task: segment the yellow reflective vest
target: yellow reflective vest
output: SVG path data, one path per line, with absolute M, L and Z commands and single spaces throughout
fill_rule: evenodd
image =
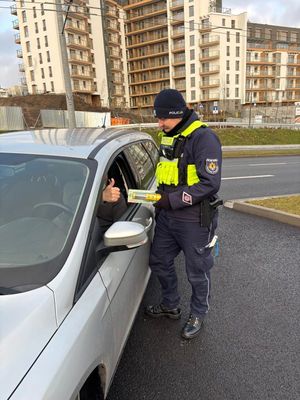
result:
M 175 158 L 170 160 L 162 156 L 161 157 L 156 169 L 156 174 L 157 184 L 173 185 L 177 186 L 179 183 L 179 158 Z M 197 129 L 201 127 L 207 127 L 207 125 L 200 121 L 195 121 L 184 130 L 184 131 L 179 134 L 172 137 L 168 137 L 165 133 L 161 132 L 160 134 L 161 138 L 161 151 L 163 147 L 165 150 L 168 146 L 172 147 L 176 139 L 180 136 L 186 137 L 193 133 Z M 190 186 L 199 182 L 200 180 L 197 174 L 196 168 L 196 164 L 188 164 L 186 172 L 186 182 L 179 184 L 186 184 Z M 162 150 L 160 153 L 162 154 Z

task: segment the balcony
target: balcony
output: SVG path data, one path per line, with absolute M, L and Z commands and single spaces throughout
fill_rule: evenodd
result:
M 170 9 L 172 10 L 184 7 L 184 0 L 173 0 L 175 1 L 171 1 L 170 5 Z
M 174 56 L 173 65 L 184 64 L 185 64 L 185 54 L 177 54 Z
M 17 15 L 17 11 L 16 4 L 15 4 L 11 6 L 10 5 L 11 14 L 13 15 Z
M 258 57 L 254 59 L 247 57 L 246 62 L 249 64 L 273 64 L 280 63 L 281 61 L 276 59 L 272 59 L 272 60 L 266 57 Z
M 81 32 L 88 33 L 87 27 L 85 23 L 83 22 L 77 23 L 68 20 L 65 26 L 65 30 L 72 32 Z
M 179 37 L 184 36 L 185 30 L 184 26 L 176 26 L 178 27 L 174 27 L 172 30 L 171 38 L 175 38 Z
M 183 13 L 179 13 L 173 14 L 173 15 L 170 19 L 171 26 L 172 25 L 180 24 L 184 23 L 184 13 L 182 12 Z
M 87 40 L 80 40 L 73 38 L 67 38 L 66 42 L 68 47 L 82 48 L 86 48 L 88 47 L 88 43 Z
M 20 81 L 22 86 L 27 86 L 27 82 L 25 77 L 21 77 Z
M 72 69 L 70 74 L 72 78 L 83 79 L 93 79 L 94 77 L 92 72 L 88 71 L 83 72 L 80 70 L 76 69 Z
M 72 54 L 69 56 L 69 60 L 76 63 L 83 64 L 92 64 L 91 57 L 86 55 L 84 55 L 81 57 L 77 54 Z
M 201 32 L 211 31 L 212 27 L 212 23 L 211 23 L 207 21 L 203 21 L 200 26 L 199 29 L 200 33 Z
M 20 34 L 18 33 L 19 34 L 15 34 L 15 43 L 17 44 L 21 44 Z
M 200 47 L 206 47 L 218 45 L 220 44 L 220 36 L 218 35 L 209 35 L 211 36 L 200 39 L 199 43 Z
M 13 29 L 19 30 L 19 21 L 20 20 L 16 19 L 12 21 L 13 25 Z
M 210 51 L 208 52 L 202 52 L 200 55 L 199 60 L 202 61 L 207 61 L 221 57 L 220 56 L 220 51 Z
M 154 19 L 150 19 L 142 23 L 128 24 L 128 28 L 126 34 L 128 36 L 144 32 L 158 29 L 167 26 L 167 18 L 156 18 Z
M 82 82 L 73 82 L 73 91 L 85 93 L 91 92 L 92 91 L 92 87 L 91 83 L 87 84 L 83 84 Z
M 202 81 L 201 89 L 202 87 L 202 89 L 206 89 L 218 87 L 220 86 L 220 80 L 218 79 L 214 79 L 216 80 L 208 80 Z
M 172 48 L 172 51 L 173 53 L 183 51 L 185 50 L 185 41 L 183 40 L 179 42 L 175 42 L 175 43 Z
M 19 58 L 23 58 L 23 54 L 22 49 L 18 49 L 17 52 L 17 57 Z
M 25 72 L 25 65 L 22 63 L 18 64 L 19 73 L 20 72 Z
M 203 67 L 202 68 L 202 69 L 200 73 L 200 75 L 205 75 L 216 74 L 220 72 L 220 66 L 218 65 L 211 65 Z

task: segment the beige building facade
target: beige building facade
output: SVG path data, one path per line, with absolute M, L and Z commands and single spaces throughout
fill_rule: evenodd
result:
M 70 72 L 73 91 L 90 103 L 115 108 L 130 108 L 144 114 L 149 114 L 156 94 L 164 88 L 174 88 L 179 90 L 191 106 L 200 111 L 235 114 L 245 104 L 293 103 L 300 100 L 300 29 L 256 24 L 247 21 L 247 13 L 233 14 L 230 9 L 223 8 L 221 0 L 130 0 L 126 1 L 104 0 L 73 0 L 66 18 L 65 31 Z M 57 14 L 53 4 L 27 3 L 18 0 L 12 8 L 12 14 L 18 17 L 12 22 L 17 32 L 14 40 L 21 45 L 17 52 L 20 62 L 21 82 L 27 85 L 29 93 L 51 92 L 64 93 L 64 83 L 57 22 Z
M 128 103 L 128 96 L 125 89 L 127 78 L 125 58 L 125 41 L 121 26 L 119 13 L 123 11 L 115 1 L 103 1 L 102 9 L 98 0 L 73 0 L 71 5 L 63 8 L 64 30 L 72 88 L 73 92 L 81 97 L 87 102 L 94 105 L 111 106 L 122 106 Z M 57 10 L 53 3 L 31 3 L 19 0 L 11 8 L 11 14 L 17 17 L 13 22 L 13 26 L 16 31 L 15 42 L 20 46 L 17 51 L 17 56 L 20 60 L 19 67 L 22 85 L 26 85 L 30 94 L 41 93 L 65 93 L 64 78 L 58 27 Z M 115 80 L 113 92 L 108 85 L 109 76 Z M 107 39 L 108 43 L 104 42 L 103 30 L 108 33 Z M 107 69 L 109 65 L 109 71 L 114 71 L 110 76 Z M 104 10 L 105 15 L 100 10 Z

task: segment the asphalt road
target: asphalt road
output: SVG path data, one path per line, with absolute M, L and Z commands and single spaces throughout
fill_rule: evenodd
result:
M 300 258 L 299 229 L 294 227 L 223 208 L 221 213 L 218 233 L 220 238 L 220 254 L 212 271 L 212 287 L 211 310 L 203 330 L 197 338 L 189 342 L 180 338 L 180 330 L 189 312 L 188 306 L 190 294 L 190 288 L 185 276 L 183 256 L 179 256 L 176 265 L 179 277 L 182 300 L 183 317 L 181 321 L 163 320 L 153 320 L 143 315 L 143 306 L 159 300 L 159 285 L 153 276 L 150 281 L 110 391 L 108 400 L 300 400 L 300 390 L 299 333 L 300 329 L 299 262 Z M 222 194 L 225 199 L 252 197 L 299 192 L 300 157 L 275 157 L 277 158 L 227 159 L 224 164 L 223 178 L 244 176 L 275 175 L 269 177 L 222 180 Z M 257 166 L 252 164 L 274 164 Z

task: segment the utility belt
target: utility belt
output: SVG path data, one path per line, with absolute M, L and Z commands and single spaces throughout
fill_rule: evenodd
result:
M 210 200 L 206 199 L 200 202 L 200 226 L 203 227 L 210 227 L 211 224 L 215 215 L 216 215 L 218 207 L 222 205 L 223 204 L 223 200 L 216 198 L 217 199 Z

